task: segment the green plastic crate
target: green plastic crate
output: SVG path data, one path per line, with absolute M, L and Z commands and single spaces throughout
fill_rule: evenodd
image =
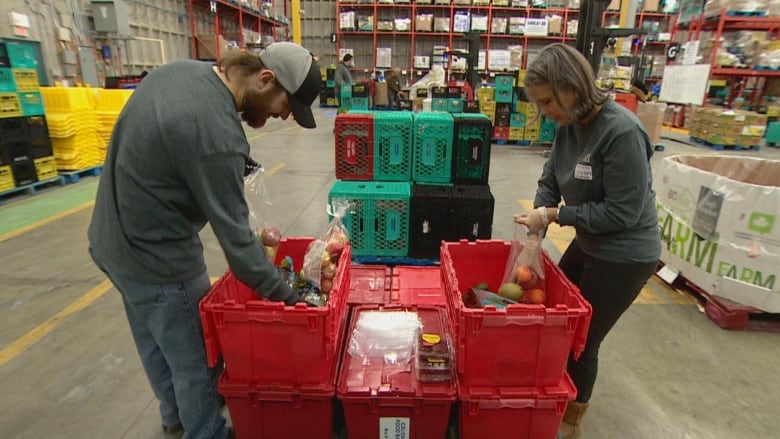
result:
M 16 43 L 6 42 L 6 48 L 8 57 L 12 68 L 30 68 L 34 69 L 37 68 L 37 63 L 33 47 Z
M 433 112 L 421 112 L 415 117 L 414 126 L 413 153 L 412 178 L 415 182 L 428 183 L 451 183 L 453 130 L 454 122 L 451 113 Z
M 16 86 L 14 77 L 13 72 L 11 68 L 0 68 L 0 92 L 16 92 Z
M 526 121 L 526 115 L 522 113 L 511 113 L 510 116 L 510 127 L 516 128 L 520 128 L 525 127 Z
M 447 111 L 451 113 L 462 113 L 463 111 L 463 99 L 451 98 L 448 100 L 448 104 Z
M 431 103 L 431 110 L 438 112 L 447 112 L 449 104 L 449 98 L 432 98 Z
M 369 98 L 365 97 L 354 97 L 354 96 L 350 98 L 350 110 L 358 110 L 369 111 Z
M 349 199 L 350 205 L 343 222 L 349 233 L 353 256 L 373 256 L 373 220 L 371 195 L 372 191 L 372 182 L 363 182 L 343 181 L 339 180 L 335 182 L 329 193 L 329 202 L 331 206 L 334 199 Z
M 511 74 L 497 74 L 495 77 L 494 84 L 495 88 L 510 88 L 510 89 L 514 87 L 515 75 Z
M 768 126 L 766 133 L 766 142 L 776 145 L 780 144 L 780 122 L 770 122 Z
M 490 120 L 486 115 L 478 113 L 453 114 L 454 122 L 453 156 L 452 161 L 452 182 L 463 184 L 488 184 L 491 149 L 492 127 Z
M 412 146 L 414 123 L 413 113 L 404 111 L 400 112 L 379 111 L 374 113 L 374 179 L 381 181 L 411 181 Z
M 409 245 L 411 182 L 372 182 L 372 208 L 374 229 L 373 238 L 373 255 L 378 256 L 407 256 Z
M 19 92 L 19 100 L 22 110 L 24 116 L 31 116 L 44 115 L 45 113 L 44 105 L 42 96 L 40 92 L 28 92 Z

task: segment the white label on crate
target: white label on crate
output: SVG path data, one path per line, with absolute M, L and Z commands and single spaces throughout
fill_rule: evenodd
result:
M 379 424 L 380 429 L 379 434 L 380 439 L 410 439 L 410 418 L 396 418 L 380 417 Z
M 527 18 L 525 28 L 525 34 L 529 36 L 547 36 L 548 28 L 548 20 L 545 18 L 533 19 L 535 18 Z

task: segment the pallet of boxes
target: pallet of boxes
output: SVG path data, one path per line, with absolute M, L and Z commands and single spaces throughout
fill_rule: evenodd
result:
M 661 257 L 665 270 L 673 277 L 678 275 L 706 297 L 706 314 L 722 328 L 745 329 L 751 317 L 761 313 L 780 313 L 780 239 L 780 161 L 741 156 L 713 155 L 677 155 L 664 158 L 655 179 L 658 183 L 658 212 L 662 238 L 664 245 Z
M 698 108 L 691 121 L 690 130 L 691 141 L 708 146 L 716 150 L 731 149 L 743 149 L 758 150 L 765 134 L 768 121 L 767 115 L 748 111 L 710 107 Z
M 0 194 L 14 192 L 42 184 L 60 181 L 56 167 L 40 90 L 36 59 L 31 48 L 27 46 L 9 42 L 0 44 Z

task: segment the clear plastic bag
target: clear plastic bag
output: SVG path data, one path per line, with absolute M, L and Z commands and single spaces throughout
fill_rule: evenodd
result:
M 270 260 L 273 261 L 281 239 L 281 232 L 274 224 L 272 217 L 273 208 L 268 191 L 265 185 L 264 177 L 264 168 L 255 162 L 251 162 L 256 166 L 247 165 L 249 173 L 244 177 L 244 194 L 249 210 L 249 220 L 250 226 L 265 247 Z
M 542 256 L 542 244 L 544 236 L 543 230 L 537 234 L 530 233 L 527 227 L 516 223 L 514 237 L 511 244 L 510 253 L 501 285 L 512 283 L 519 285 L 522 289 L 522 303 L 543 303 L 546 289 L 545 274 Z
M 417 339 L 423 326 L 417 313 L 408 311 L 363 311 L 359 316 L 350 339 L 348 352 L 351 356 L 360 358 L 364 364 L 405 364 L 410 361 L 417 347 Z
M 348 210 L 349 206 L 348 200 L 334 199 L 332 204 L 329 208 L 329 214 L 333 217 L 325 233 L 311 243 L 305 254 L 303 266 L 303 276 L 310 281 L 325 294 L 329 294 L 333 286 L 333 281 L 340 256 L 344 248 L 349 242 L 349 234 L 342 221 Z

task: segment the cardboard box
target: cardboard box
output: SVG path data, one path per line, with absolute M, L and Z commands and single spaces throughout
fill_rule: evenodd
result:
M 651 142 L 655 145 L 660 143 L 661 132 L 664 116 L 667 106 L 665 103 L 645 103 L 639 102 L 637 109 L 637 116 L 643 126 L 649 137 Z
M 374 100 L 374 104 L 378 106 L 385 106 L 389 104 L 388 95 L 388 88 L 386 82 L 376 82 L 375 85 Z
M 552 16 L 548 17 L 548 34 L 562 34 L 562 17 L 557 15 Z
M 658 0 L 643 0 L 643 10 L 646 12 L 657 12 L 659 11 L 660 1 Z
M 416 16 L 415 26 L 416 32 L 433 32 L 433 20 L 434 18 L 432 14 L 420 14 Z
M 664 245 L 661 258 L 664 263 L 706 292 L 769 312 L 780 313 L 780 222 L 777 217 L 780 210 L 780 161 L 746 157 L 718 155 L 703 156 L 693 155 L 678 155 L 665 158 L 656 174 L 659 224 Z

